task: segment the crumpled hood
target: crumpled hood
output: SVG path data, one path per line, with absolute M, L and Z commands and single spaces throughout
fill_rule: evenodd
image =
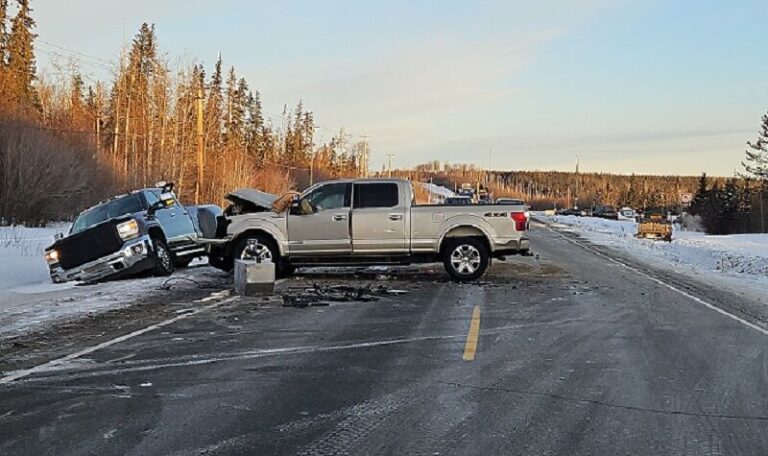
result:
M 225 198 L 235 204 L 246 202 L 268 210 L 272 210 L 272 205 L 277 198 L 276 195 L 249 188 L 242 188 L 231 192 L 226 195 Z

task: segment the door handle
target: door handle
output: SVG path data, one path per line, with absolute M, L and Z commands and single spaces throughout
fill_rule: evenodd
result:
M 168 215 L 171 217 L 175 217 L 175 213 L 172 212 Z
M 395 221 L 399 221 L 403 219 L 403 216 L 400 214 L 390 214 L 389 217 L 390 220 Z
M 335 221 L 343 221 L 347 219 L 347 216 L 345 215 L 336 215 L 331 218 Z

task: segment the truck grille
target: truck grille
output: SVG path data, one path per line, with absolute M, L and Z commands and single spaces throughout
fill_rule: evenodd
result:
M 55 247 L 59 252 L 59 263 L 64 270 L 71 269 L 114 253 L 120 249 L 123 243 L 117 232 L 116 227 L 114 222 L 108 222 L 67 237 L 56 243 Z

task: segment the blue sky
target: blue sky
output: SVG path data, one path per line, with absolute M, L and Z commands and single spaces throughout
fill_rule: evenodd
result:
M 393 153 L 395 165 L 408 166 L 433 159 L 479 164 L 500 169 L 572 169 L 579 154 L 582 170 L 630 173 L 730 175 L 739 168 L 747 140 L 755 138 L 761 115 L 768 110 L 768 61 L 765 57 L 766 1 L 656 0 L 558 0 L 477 2 L 461 1 L 316 1 L 78 0 L 33 0 L 38 27 L 41 69 L 54 73 L 51 59 L 61 62 L 63 54 L 81 59 L 81 69 L 93 78 L 104 77 L 104 69 L 54 45 L 113 61 L 125 39 L 130 39 L 142 21 L 155 22 L 160 43 L 173 66 L 200 60 L 210 67 L 219 53 L 261 92 L 267 112 L 277 115 L 284 104 L 295 105 L 300 99 L 315 112 L 321 138 L 327 139 L 342 125 L 349 133 L 371 137 L 373 168 L 381 167 L 387 153 Z

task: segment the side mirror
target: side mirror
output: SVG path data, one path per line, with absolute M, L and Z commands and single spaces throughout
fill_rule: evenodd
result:
M 64 237 L 64 233 L 62 232 L 58 232 L 54 234 L 54 240 L 57 241 L 63 238 Z
M 292 201 L 290 208 L 290 214 L 295 215 L 306 215 L 314 213 L 314 209 L 307 199 L 301 198 L 297 198 Z

